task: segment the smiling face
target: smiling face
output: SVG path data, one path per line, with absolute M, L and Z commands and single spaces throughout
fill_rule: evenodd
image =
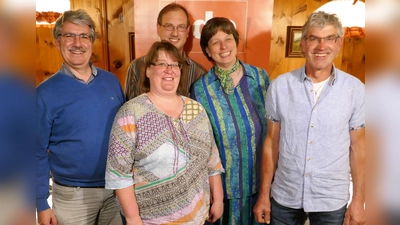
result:
M 208 44 L 206 49 L 205 49 L 209 57 L 211 57 L 215 62 L 218 67 L 225 70 L 229 69 L 233 66 L 236 61 L 237 48 L 237 44 L 234 38 L 233 34 L 228 34 L 220 30 L 208 41 Z
M 182 10 L 178 9 L 176 10 L 170 11 L 166 13 L 162 16 L 161 25 L 157 23 L 157 33 L 161 40 L 165 40 L 169 42 L 175 46 L 178 50 L 182 52 L 187 39 L 189 34 L 189 26 L 187 26 L 187 20 L 188 20 L 185 13 Z M 166 30 L 163 26 L 167 26 L 165 25 L 171 25 L 175 28 L 171 31 Z M 178 26 L 183 26 L 187 28 L 183 31 L 178 31 Z
M 146 70 L 146 75 L 150 81 L 150 92 L 158 95 L 162 95 L 171 94 L 175 95 L 179 85 L 180 77 L 181 72 L 179 67 L 168 66 L 166 67 L 161 64 L 179 64 L 178 60 L 173 60 L 167 52 L 161 49 L 158 53 L 158 57 L 154 63 L 155 65 L 150 65 Z
M 340 50 L 342 43 L 342 39 L 338 38 L 335 42 L 329 44 L 324 40 L 321 39 L 318 44 L 309 44 L 304 37 L 301 41 L 301 48 L 305 55 L 306 61 L 306 68 L 307 74 L 312 74 L 319 71 L 324 71 L 330 73 L 332 66 L 333 61 L 336 57 Z M 323 38 L 337 35 L 337 31 L 335 27 L 331 25 L 328 25 L 322 28 L 314 27 L 310 28 L 305 36 L 307 38 L 312 36 L 318 38 Z
M 91 57 L 93 44 L 89 39 L 83 39 L 78 36 L 76 36 L 71 39 L 64 36 L 59 36 L 55 41 L 56 46 L 58 50 L 60 50 L 62 56 L 64 60 L 65 65 L 69 68 L 74 70 L 85 67 L 89 66 L 89 61 Z M 86 34 L 90 35 L 90 30 L 89 26 L 85 25 L 80 25 L 76 24 L 66 21 L 63 25 L 61 31 L 62 34 L 70 33 L 73 34 Z

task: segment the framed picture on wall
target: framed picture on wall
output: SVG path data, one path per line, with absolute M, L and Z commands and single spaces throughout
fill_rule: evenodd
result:
M 130 56 L 130 60 L 131 62 L 134 58 L 135 60 L 135 33 L 133 32 L 129 32 L 129 48 Z
M 286 48 L 286 50 L 285 57 L 290 58 L 302 58 L 303 56 L 300 45 L 301 39 L 302 27 L 300 26 L 288 26 L 287 29 Z

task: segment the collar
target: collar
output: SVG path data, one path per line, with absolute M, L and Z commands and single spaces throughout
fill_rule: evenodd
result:
M 332 64 L 333 66 L 331 72 L 329 83 L 330 85 L 334 85 L 337 79 L 337 69 L 334 64 Z M 311 78 L 308 77 L 305 72 L 305 65 L 304 65 L 301 70 L 300 80 L 301 82 L 308 81 L 312 82 Z
M 80 80 L 80 78 L 79 78 L 72 73 L 65 65 L 65 63 L 62 63 L 62 68 L 61 66 L 60 72 L 61 72 L 76 79 Z M 96 67 L 95 66 L 92 62 L 89 62 L 89 66 L 91 67 L 92 73 L 92 74 L 94 77 L 97 76 L 98 72 Z
M 239 58 L 239 62 L 241 66 L 242 64 L 244 74 L 242 75 L 244 76 L 251 77 L 249 78 L 256 79 L 255 74 L 247 72 L 251 70 L 250 65 L 243 63 Z M 211 71 L 209 71 L 212 76 L 211 78 L 210 76 L 210 81 L 213 82 L 217 80 L 219 80 L 219 78 L 216 74 L 214 69 L 214 65 L 210 70 Z

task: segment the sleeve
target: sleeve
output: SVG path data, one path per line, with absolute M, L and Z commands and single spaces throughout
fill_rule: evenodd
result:
M 278 113 L 277 96 L 277 84 L 276 80 L 272 82 L 267 91 L 266 99 L 265 102 L 266 118 L 272 122 L 277 123 L 281 122 L 280 121 L 280 118 Z
M 49 197 L 49 187 L 50 171 L 48 151 L 47 151 L 49 144 L 50 135 L 52 127 L 52 120 L 48 109 L 45 102 L 39 92 L 36 95 L 36 128 L 37 126 L 36 135 L 36 207 L 38 212 L 48 209 L 50 207 L 46 199 Z
M 357 130 L 361 129 L 365 127 L 365 90 L 364 85 L 360 82 L 355 91 L 354 108 L 349 123 L 350 131 Z
M 127 101 L 136 97 L 135 90 L 135 83 L 137 86 L 138 82 L 138 76 L 140 76 L 136 73 L 137 69 L 136 70 L 137 65 L 136 64 L 137 60 L 133 60 L 135 61 L 132 61 L 127 71 L 127 74 L 125 84 L 125 91 L 124 89 L 125 96 L 125 100 Z
M 225 171 L 222 165 L 219 153 L 219 151 L 215 142 L 215 138 L 214 137 L 212 128 L 210 122 L 208 121 L 208 126 L 210 142 L 210 156 L 208 160 L 208 175 L 210 176 L 214 176 L 218 174 L 224 173 Z M 208 120 L 208 117 L 205 111 L 202 112 L 205 114 L 205 118 Z
M 133 177 L 133 172 L 134 154 L 136 143 L 136 133 L 137 131 L 134 116 L 125 103 L 118 112 L 114 120 L 110 136 L 109 145 L 105 179 L 106 185 L 106 189 L 119 189 L 128 187 L 134 184 Z

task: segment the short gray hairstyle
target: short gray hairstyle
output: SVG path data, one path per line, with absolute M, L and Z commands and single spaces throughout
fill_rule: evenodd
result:
M 305 38 L 310 28 L 315 27 L 322 28 L 328 25 L 332 25 L 336 28 L 337 34 L 341 39 L 343 36 L 343 28 L 340 20 L 337 16 L 336 14 L 330 14 L 323 11 L 319 11 L 317 12 L 313 12 L 308 18 L 308 19 L 302 28 L 302 38 Z
M 96 37 L 95 32 L 95 24 L 91 17 L 90 16 L 86 11 L 82 9 L 77 9 L 79 10 L 73 10 L 65 11 L 62 16 L 57 19 L 55 25 L 53 29 L 53 38 L 58 39 L 61 32 L 62 27 L 65 21 L 68 21 L 75 24 L 80 25 L 88 25 L 90 29 L 90 31 L 91 41 L 94 42 Z

